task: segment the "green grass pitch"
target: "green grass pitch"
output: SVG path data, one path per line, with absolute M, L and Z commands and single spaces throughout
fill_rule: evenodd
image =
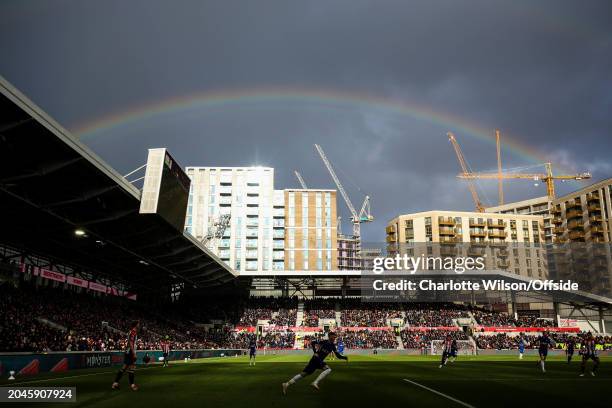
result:
M 250 367 L 245 357 L 233 357 L 174 362 L 167 369 L 157 365 L 137 369 L 136 380 L 141 389 L 136 393 L 129 389 L 126 375 L 122 380 L 120 392 L 109 389 L 117 369 L 80 370 L 54 376 L 44 375 L 32 379 L 24 378 L 13 381 L 10 385 L 37 386 L 77 386 L 77 402 L 68 406 L 81 407 L 121 407 L 174 408 L 190 406 L 207 407 L 368 407 L 507 407 L 520 408 L 534 406 L 608 407 L 612 405 L 612 358 L 603 358 L 596 378 L 589 375 L 591 361 L 585 377 L 579 377 L 580 365 L 579 355 L 569 366 L 561 357 L 549 358 L 545 375 L 536 366 L 536 358 L 531 356 L 519 361 L 517 356 L 460 356 L 457 361 L 442 369 L 438 368 L 439 357 L 403 356 L 353 356 L 348 363 L 339 360 L 329 362 L 332 372 L 321 384 L 320 392 L 309 387 L 318 372 L 290 387 L 286 397 L 281 394 L 281 383 L 301 371 L 310 356 L 258 356 L 256 366 Z M 1 385 L 8 385 L 4 378 Z

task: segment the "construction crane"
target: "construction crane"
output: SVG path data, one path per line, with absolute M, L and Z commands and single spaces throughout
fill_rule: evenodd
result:
M 553 175 L 552 167 L 552 163 L 545 163 L 545 173 L 475 173 L 463 173 L 458 175 L 457 177 L 470 180 L 479 179 L 530 179 L 536 181 L 541 181 L 545 183 L 547 187 L 547 194 L 550 200 L 555 199 L 555 180 L 582 180 L 591 178 L 591 174 L 587 172 L 570 175 Z
M 465 176 L 468 181 L 468 187 L 470 191 L 477 210 L 479 212 L 484 212 L 485 208 L 480 199 L 473 181 L 474 177 L 469 177 L 473 174 L 470 170 L 465 160 L 464 156 L 460 147 L 453 133 L 448 131 L 447 135 L 454 148 L 456 154 L 461 168 L 462 172 L 461 176 Z
M 300 173 L 296 170 L 294 170 L 294 173 L 298 181 L 301 186 L 302 189 L 307 189 L 307 186 L 305 182 Z
M 374 218 L 371 214 L 370 203 L 370 198 L 367 194 L 358 213 L 354 207 L 347 193 L 343 187 L 332 166 L 320 145 L 314 144 L 315 147 L 338 189 L 351 213 L 351 220 L 353 224 L 353 235 L 355 236 L 357 243 L 357 252 L 360 253 L 360 227 L 361 223 L 370 222 L 374 220 Z
M 222 238 L 226 230 L 230 225 L 231 218 L 230 214 L 220 215 L 218 218 L 210 218 L 207 234 L 200 241 L 208 248 L 212 250 L 216 250 L 217 241 Z

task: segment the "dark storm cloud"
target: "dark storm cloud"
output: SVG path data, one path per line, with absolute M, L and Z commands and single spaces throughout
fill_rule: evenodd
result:
M 612 114 L 612 4 L 608 1 L 358 1 L 175 1 L 143 1 L 5 1 L 0 6 L 0 73 L 68 128 L 146 103 L 205 91 L 280 86 L 359 92 L 406 102 L 449 113 L 492 130 L 496 127 L 564 167 L 593 171 L 597 178 L 612 176 Z M 296 186 L 291 170 L 298 168 L 311 186 L 333 186 L 311 144 L 322 143 L 358 205 L 364 193 L 371 194 L 377 222 L 365 229 L 371 239 L 381 239 L 385 221 L 401 212 L 435 209 L 469 209 L 473 207 L 465 185 L 453 178 L 459 167 L 444 132 L 455 130 L 474 169 L 494 169 L 494 147 L 449 126 L 396 113 L 371 105 L 322 105 L 307 101 L 265 102 L 176 111 L 104 131 L 83 140 L 122 172 L 143 163 L 147 147 L 168 146 L 184 165 L 268 165 L 276 168 L 277 187 Z M 528 182 L 507 183 L 508 198 L 521 199 L 545 193 Z M 509 167 L 528 164 L 525 158 L 505 151 L 504 164 Z M 495 203 L 495 184 L 484 183 L 483 198 Z M 559 187 L 568 191 L 576 187 L 575 183 Z

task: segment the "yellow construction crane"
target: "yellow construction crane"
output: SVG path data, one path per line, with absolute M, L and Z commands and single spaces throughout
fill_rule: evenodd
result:
M 591 174 L 587 172 L 570 175 L 553 175 L 552 167 L 552 163 L 545 163 L 545 173 L 503 173 L 501 161 L 501 140 L 500 131 L 496 129 L 497 167 L 497 173 L 480 173 L 472 172 L 468 167 L 460 147 L 454 135 L 450 132 L 447 133 L 449 139 L 453 145 L 462 171 L 457 177 L 468 180 L 468 186 L 472 195 L 477 211 L 484 212 L 484 207 L 478 196 L 473 180 L 480 179 L 498 179 L 499 206 L 504 204 L 503 183 L 503 179 L 528 179 L 545 182 L 547 189 L 547 194 L 550 200 L 555 199 L 555 180 L 582 180 L 591 178 Z
M 473 180 L 477 177 L 472 177 L 473 174 L 470 170 L 465 160 L 464 156 L 458 143 L 453 133 L 448 131 L 447 135 L 454 148 L 456 154 L 462 171 L 464 173 L 460 174 L 465 177 L 468 181 L 468 187 L 470 191 L 477 210 L 479 212 L 484 212 L 485 208 L 481 202 L 477 193 L 476 188 L 472 180 Z
M 570 175 L 553 175 L 551 163 L 545 163 L 546 173 L 502 173 L 498 171 L 498 173 L 475 173 L 471 172 L 467 173 L 465 171 L 457 176 L 457 177 L 470 180 L 479 179 L 530 179 L 546 183 L 548 196 L 551 200 L 555 198 L 555 180 L 582 180 L 591 178 L 591 174 L 587 172 Z

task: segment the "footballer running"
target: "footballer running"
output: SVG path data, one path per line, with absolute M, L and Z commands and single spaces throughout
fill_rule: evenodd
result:
M 339 359 L 348 361 L 348 357 L 341 354 L 337 351 L 335 344 L 336 334 L 331 331 L 328 335 L 328 340 L 314 340 L 310 343 L 314 353 L 309 362 L 302 372 L 296 375 L 287 382 L 282 383 L 282 390 L 283 394 L 286 394 L 288 388 L 299 380 L 313 373 L 317 370 L 323 370 L 311 385 L 315 390 L 319 390 L 319 384 L 326 376 L 330 374 L 332 370 L 324 361 L 327 356 L 332 353 Z

